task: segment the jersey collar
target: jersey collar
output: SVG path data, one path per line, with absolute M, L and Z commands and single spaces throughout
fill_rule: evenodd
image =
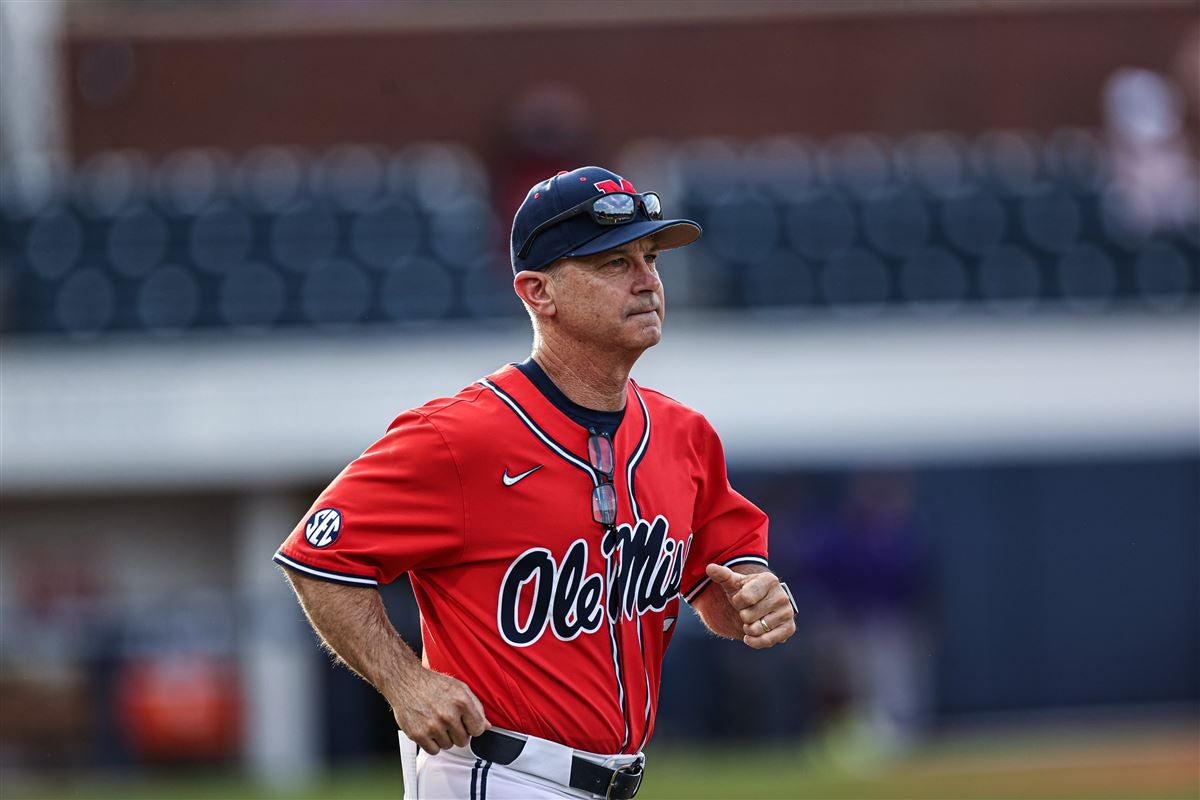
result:
M 516 401 L 526 412 L 534 424 L 568 450 L 586 460 L 586 441 L 588 431 L 547 398 L 533 382 L 511 363 L 486 377 Z M 614 439 L 618 471 L 622 470 L 622 465 L 631 458 L 642 443 L 649 423 L 648 414 L 643 411 L 643 400 L 638 394 L 635 383 L 629 379 L 626 388 L 626 400 L 625 415 Z

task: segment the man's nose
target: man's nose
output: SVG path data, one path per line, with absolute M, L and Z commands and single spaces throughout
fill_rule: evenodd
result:
M 637 278 L 635 281 L 635 289 L 638 291 L 655 290 L 662 284 L 656 270 L 654 264 L 641 255 L 634 256 L 634 262 L 637 269 Z

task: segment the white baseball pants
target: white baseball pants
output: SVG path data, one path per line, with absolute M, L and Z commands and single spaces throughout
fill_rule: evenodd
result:
M 421 749 L 401 731 L 399 737 L 404 783 L 404 800 L 560 800 L 565 797 L 574 800 L 595 800 L 601 796 L 572 788 L 566 783 L 570 773 L 570 759 L 575 750 L 531 736 L 526 743 L 526 748 L 512 765 L 507 766 L 480 759 L 467 747 L 454 746 L 431 756 Z M 633 762 L 634 756 L 595 756 L 596 762 L 612 767 Z

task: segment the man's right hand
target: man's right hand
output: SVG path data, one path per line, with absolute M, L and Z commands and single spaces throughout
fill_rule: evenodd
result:
M 390 703 L 398 727 L 428 753 L 434 754 L 453 745 L 467 746 L 470 736 L 480 734 L 489 728 L 482 705 L 467 685 L 456 679 L 428 669 L 400 637 L 390 622 L 378 591 L 372 587 L 348 586 L 311 577 L 287 568 L 285 573 L 292 584 L 307 616 L 326 647 L 355 672 L 373 685 Z
M 396 724 L 408 737 L 432 756 L 452 745 L 467 746 L 470 737 L 480 734 L 492 726 L 487 720 L 481 703 L 469 687 L 462 681 L 421 666 L 408 672 L 403 686 L 392 704 Z

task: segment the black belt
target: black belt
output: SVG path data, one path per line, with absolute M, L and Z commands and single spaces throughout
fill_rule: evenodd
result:
M 575 754 L 572 758 L 569 783 L 570 787 L 602 796 L 611 800 L 629 800 L 637 794 L 643 774 L 643 762 L 640 758 L 628 765 L 614 769 L 604 767 Z M 503 765 L 511 764 L 521 754 L 526 740 L 507 733 L 489 729 L 479 736 L 472 737 L 469 748 L 480 758 Z

